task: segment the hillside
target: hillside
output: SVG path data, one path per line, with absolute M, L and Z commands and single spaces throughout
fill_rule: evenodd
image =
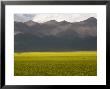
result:
M 56 20 L 52 20 L 42 23 L 35 22 L 31 20 L 26 22 L 14 22 L 14 35 L 14 43 L 15 48 L 14 46 L 16 52 L 34 51 L 75 51 L 92 50 L 96 50 L 97 48 L 97 19 L 93 17 L 92 17 L 80 22 L 77 22 L 71 23 L 64 20 L 65 21 L 57 22 Z

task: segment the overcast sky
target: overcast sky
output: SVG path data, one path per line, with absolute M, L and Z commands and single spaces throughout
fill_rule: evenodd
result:
M 23 22 L 25 22 L 29 20 L 33 20 L 33 21 L 41 23 L 51 20 L 55 20 L 59 22 L 64 20 L 70 22 L 79 22 L 87 19 L 91 17 L 95 17 L 96 19 L 97 15 L 94 13 L 89 13 L 77 14 L 79 13 L 75 14 L 76 13 L 72 14 L 71 13 L 69 14 L 47 14 L 41 13 L 43 14 L 15 14 L 14 17 L 14 21 Z

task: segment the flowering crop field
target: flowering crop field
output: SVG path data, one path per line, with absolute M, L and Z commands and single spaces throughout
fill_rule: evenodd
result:
M 17 76 L 96 76 L 97 74 L 97 52 L 95 51 L 77 51 L 75 52 L 26 52 L 14 53 L 14 75 Z

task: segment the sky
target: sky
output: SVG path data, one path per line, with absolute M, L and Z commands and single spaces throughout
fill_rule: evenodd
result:
M 65 21 L 64 20 L 68 22 L 79 22 L 87 19 L 91 17 L 95 17 L 96 19 L 97 15 L 94 13 L 65 13 L 67 14 L 63 13 L 53 13 L 55 14 L 51 13 L 53 14 L 49 13 L 43 13 L 39 14 L 15 14 L 14 17 L 14 21 L 22 22 L 26 22 L 27 21 L 32 20 L 39 23 L 43 23 L 51 20 L 55 20 L 59 22 L 61 21 Z

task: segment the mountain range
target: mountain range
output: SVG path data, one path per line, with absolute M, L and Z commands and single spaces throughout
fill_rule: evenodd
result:
M 93 17 L 91 17 L 83 21 L 77 22 L 73 22 L 73 23 L 65 21 L 66 20 L 59 22 L 55 20 L 52 20 L 42 23 L 35 22 L 31 20 L 30 20 L 26 22 L 19 22 L 15 21 L 14 24 L 14 48 L 15 52 L 19 52 L 42 51 L 81 51 L 86 50 L 84 51 L 93 50 L 97 50 L 97 19 Z

